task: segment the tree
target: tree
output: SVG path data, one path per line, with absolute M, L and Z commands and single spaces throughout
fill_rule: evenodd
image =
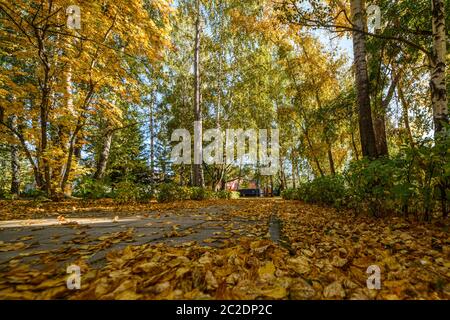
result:
M 65 10 L 71 3 L 65 0 L 51 1 L 24 1 L 12 2 L 0 1 L 0 12 L 3 18 L 2 41 L 8 44 L 6 51 L 11 59 L 2 65 L 2 72 L 21 74 L 16 78 L 10 76 L 1 86 L 7 92 L 0 96 L 0 107 L 6 118 L 15 113 L 24 120 L 25 127 L 20 132 L 3 120 L 1 124 L 16 136 L 33 170 L 37 187 L 52 197 L 62 193 L 70 194 L 71 182 L 79 169 L 77 162 L 81 149 L 86 126 L 94 112 L 102 112 L 113 121 L 120 121 L 120 110 L 112 103 L 114 96 L 132 100 L 140 99 L 136 91 L 136 74 L 131 71 L 137 60 L 145 58 L 151 62 L 160 60 L 162 52 L 167 48 L 167 18 L 170 13 L 170 7 L 167 1 L 160 1 L 156 4 L 138 0 L 128 1 L 118 1 L 102 6 L 94 2 L 86 2 L 80 5 L 83 20 L 81 26 L 88 26 L 77 32 L 67 29 Z M 19 84 L 23 89 L 17 90 Z
M 362 155 L 371 158 L 376 158 L 378 154 L 377 151 L 375 139 L 375 134 L 373 128 L 372 116 L 370 100 L 370 92 L 366 56 L 366 43 L 364 31 L 366 28 L 364 22 L 364 10 L 365 1 L 361 0 L 351 0 L 351 10 L 352 22 L 356 30 L 353 33 L 353 50 L 354 58 L 355 78 L 356 84 L 359 115 L 359 129 L 361 141 Z
M 196 9 L 195 32 L 194 57 L 194 119 L 197 124 L 197 128 L 200 141 L 196 140 L 194 144 L 196 150 L 195 152 L 196 162 L 202 162 L 193 164 L 194 185 L 197 186 L 204 187 L 204 182 L 202 154 L 203 150 L 202 146 L 203 126 L 202 112 L 201 79 L 200 59 L 201 25 L 201 9 L 200 0 L 196 0 Z
M 20 189 L 20 166 L 19 151 L 19 147 L 17 143 L 11 143 L 11 184 L 10 192 L 14 195 L 19 195 Z M 17 124 L 17 117 L 13 115 L 10 119 L 10 126 L 15 130 L 19 130 Z
M 433 47 L 430 59 L 431 67 L 432 68 L 430 85 L 431 89 L 431 98 L 433 107 L 435 128 L 435 134 L 437 138 L 443 130 L 444 126 L 448 124 L 448 104 L 446 80 L 446 61 L 447 57 L 446 42 L 447 42 L 445 5 L 443 0 L 432 0 L 432 29 Z

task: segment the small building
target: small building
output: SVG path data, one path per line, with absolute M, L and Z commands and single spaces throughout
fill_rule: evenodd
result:
M 236 180 L 231 181 L 226 184 L 226 189 L 230 191 L 236 191 L 240 192 L 240 197 L 252 197 L 271 196 L 272 194 L 270 187 L 262 189 L 260 186 L 259 188 L 256 180 L 234 179 Z

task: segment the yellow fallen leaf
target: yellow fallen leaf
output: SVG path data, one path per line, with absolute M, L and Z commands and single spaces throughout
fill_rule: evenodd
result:
M 282 299 L 286 297 L 287 295 L 287 291 L 285 288 L 281 287 L 275 287 L 275 288 L 268 290 L 263 291 L 263 295 L 268 298 L 277 299 Z
M 288 264 L 291 269 L 299 274 L 304 274 L 309 273 L 311 269 L 310 266 L 309 261 L 307 258 L 302 256 L 297 256 L 299 257 L 288 259 Z
M 335 281 L 326 287 L 325 288 L 323 294 L 325 298 L 334 298 L 332 299 L 340 298 L 344 298 L 346 294 L 343 288 L 341 283 L 339 281 Z
M 14 251 L 22 249 L 26 247 L 26 244 L 22 242 L 19 242 L 15 243 L 4 243 L 0 244 L 0 252 L 10 251 Z
M 273 278 L 276 270 L 274 265 L 272 261 L 268 261 L 270 262 L 266 262 L 263 266 L 258 269 L 258 273 L 261 279 L 267 280 Z

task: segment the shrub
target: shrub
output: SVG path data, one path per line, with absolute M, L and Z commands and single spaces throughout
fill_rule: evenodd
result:
M 338 207 L 342 206 L 345 201 L 347 193 L 344 178 L 338 175 L 331 176 L 320 177 L 308 182 L 301 183 L 297 189 L 287 189 L 282 191 L 282 198 L 288 200 L 301 200 L 310 203 L 315 203 L 329 205 Z
M 204 188 L 198 187 L 192 187 L 191 190 L 192 191 L 191 198 L 193 200 L 203 200 L 207 198 L 206 191 Z
M 240 197 L 240 193 L 236 191 L 229 191 L 229 198 L 227 199 L 239 199 Z
M 368 210 L 375 216 L 390 212 L 399 213 L 406 215 L 411 213 L 417 216 L 421 216 L 426 219 L 431 218 L 431 213 L 440 207 L 442 214 L 448 213 L 449 185 L 450 174 L 449 170 L 450 156 L 449 151 L 450 141 L 448 136 L 435 145 L 425 141 L 413 148 L 409 147 L 402 147 L 398 153 L 390 158 L 381 158 L 373 161 L 363 160 L 352 162 L 345 175 L 348 184 L 349 206 L 361 210 Z
M 209 190 L 205 188 L 197 187 L 188 187 L 184 186 L 182 187 L 172 183 L 166 183 L 159 186 L 157 194 L 157 202 L 169 202 L 183 200 L 197 200 L 197 201 L 220 198 L 221 199 L 235 199 L 239 198 L 239 193 L 234 191 L 224 191 L 214 192 Z
M 0 199 L 11 200 L 13 200 L 15 197 L 15 195 L 14 195 L 9 192 L 4 190 L 0 190 Z
M 281 197 L 286 200 L 299 200 L 298 194 L 298 190 L 300 189 L 295 189 L 289 188 L 291 189 L 286 189 L 281 192 Z
M 235 191 L 225 190 L 221 190 L 217 192 L 216 193 L 216 197 L 220 199 L 237 199 L 240 197 L 240 193 Z
M 38 189 L 28 189 L 20 195 L 26 198 L 41 199 L 47 199 L 47 196 L 45 191 Z
M 447 142 L 432 146 L 425 144 L 415 148 L 403 147 L 400 152 L 391 158 L 382 158 L 372 161 L 364 160 L 353 162 L 346 173 L 349 189 L 349 206 L 359 210 L 367 210 L 376 216 L 392 212 L 406 215 L 411 213 L 429 219 L 432 212 L 440 206 L 443 213 L 447 212 L 449 175 L 448 168 L 449 158 Z
M 111 187 L 106 184 L 102 181 L 98 181 L 88 176 L 85 176 L 75 183 L 74 191 L 73 192 L 74 196 L 80 197 L 88 199 L 96 199 L 109 197 L 111 192 Z
M 112 194 L 114 201 L 120 203 L 131 203 L 136 202 L 145 198 L 145 194 L 140 186 L 131 182 L 127 181 L 123 181 L 115 184 L 114 192 Z
M 326 176 L 318 178 L 312 181 L 309 190 L 310 192 L 306 194 L 306 201 L 311 202 L 317 202 L 322 204 L 331 205 L 338 207 L 342 205 L 345 200 L 346 195 L 346 191 L 343 177 L 339 175 L 334 175 L 332 176 Z
M 191 190 L 191 200 L 200 200 L 198 201 L 204 200 L 217 198 L 218 196 L 215 192 L 205 189 L 207 188 L 197 187 L 192 187 Z
M 386 158 L 381 158 L 371 161 L 366 159 L 354 162 L 350 166 L 345 174 L 349 187 L 349 199 L 348 206 L 354 208 L 363 209 L 367 208 L 372 214 L 376 216 L 393 209 L 398 205 L 397 200 L 397 194 L 403 193 L 406 196 L 409 189 L 407 185 L 403 185 L 400 178 L 403 174 L 404 164 L 394 160 Z
M 345 207 L 352 208 L 358 211 L 368 211 L 376 217 L 387 213 L 413 214 L 428 220 L 439 208 L 444 217 L 448 212 L 450 189 L 450 134 L 446 134 L 437 144 L 430 141 L 423 141 L 412 148 L 404 145 L 395 155 L 374 160 L 364 159 L 352 162 L 341 177 L 339 175 L 320 177 L 308 182 L 300 184 L 298 189 L 288 189 L 283 191 L 282 198 L 289 200 L 299 199 L 306 202 L 330 205 L 337 207 Z
M 221 191 L 217 191 L 216 194 L 217 198 L 222 199 L 229 199 L 229 191 L 225 190 L 219 190 Z
M 181 186 L 177 186 L 179 194 L 178 197 L 179 200 L 190 200 L 192 197 L 192 188 L 185 186 L 179 187 Z
M 171 183 L 164 183 L 166 184 L 161 184 L 158 189 L 157 196 L 157 201 L 162 203 L 176 201 L 182 199 L 183 193 L 184 195 L 183 190 L 179 190 L 182 189 L 178 185 Z

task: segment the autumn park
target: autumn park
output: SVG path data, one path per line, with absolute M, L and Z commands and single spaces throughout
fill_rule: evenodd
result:
M 450 0 L 0 0 L 0 300 L 358 300 L 450 300 L 450 129 L 448 111 L 450 82 L 449 55 Z M 181 306 L 177 314 L 209 315 L 217 310 Z M 257 312 L 249 304 L 242 312 Z M 268 307 L 259 312 L 272 313 Z

